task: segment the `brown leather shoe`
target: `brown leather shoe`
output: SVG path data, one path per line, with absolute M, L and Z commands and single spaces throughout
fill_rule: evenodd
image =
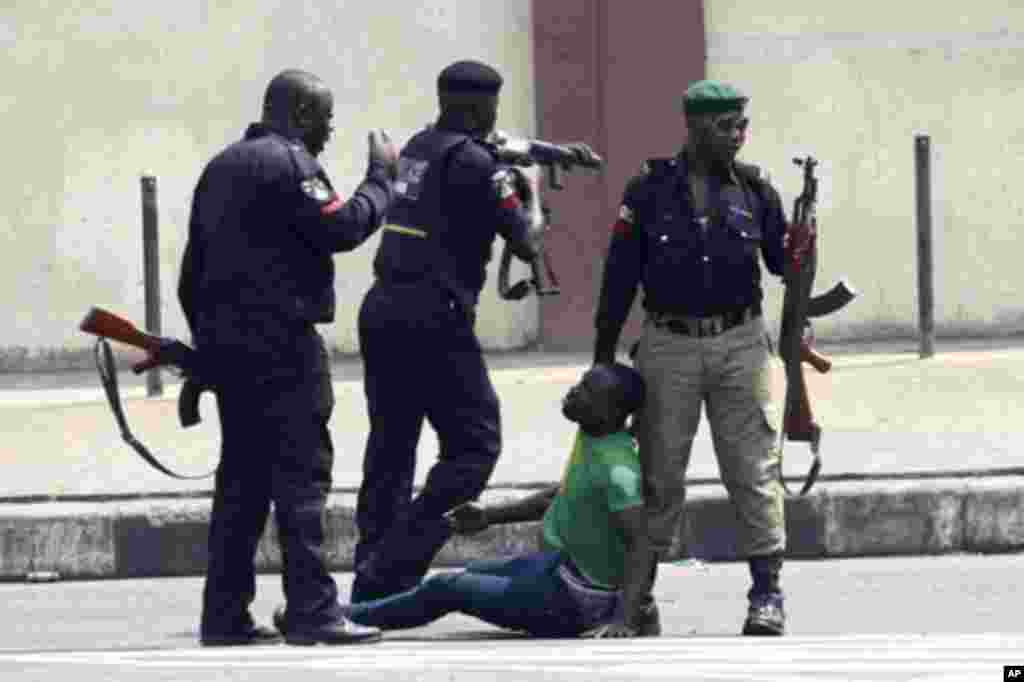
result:
M 200 639 L 201 646 L 210 647 L 243 646 L 275 644 L 281 642 L 283 638 L 280 632 L 265 626 L 253 625 L 249 628 L 238 632 L 213 634 L 203 634 Z

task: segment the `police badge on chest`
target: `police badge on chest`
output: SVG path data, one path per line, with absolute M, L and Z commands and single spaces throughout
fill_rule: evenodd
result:
M 418 199 L 422 190 L 422 184 L 429 165 L 429 161 L 400 157 L 398 163 L 398 177 L 394 186 L 396 193 L 404 198 L 414 201 Z

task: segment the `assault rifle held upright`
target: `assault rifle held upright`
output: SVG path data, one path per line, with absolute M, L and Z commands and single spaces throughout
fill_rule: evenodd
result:
M 560 145 L 538 140 L 508 138 L 503 133 L 495 133 L 490 140 L 500 161 L 511 166 L 526 168 L 540 165 L 545 171 L 548 187 L 556 192 L 565 188 L 561 180 L 563 172 L 569 172 L 578 167 L 599 171 L 603 166 L 603 159 L 583 144 Z M 547 252 L 544 248 L 531 263 L 531 277 L 511 285 L 510 279 L 511 252 L 507 243 L 503 249 L 499 265 L 498 282 L 499 295 L 506 300 L 520 300 L 533 291 L 540 297 L 560 294 L 560 287 Z M 549 209 L 541 204 L 540 197 L 533 198 L 542 214 L 538 219 L 548 223 L 550 215 Z
M 779 339 L 780 354 L 786 368 L 786 385 L 782 431 L 780 439 L 780 451 L 787 440 L 808 443 L 813 457 L 812 465 L 799 494 L 806 495 L 816 480 L 821 468 L 820 443 L 822 432 L 812 413 L 802 366 L 805 361 L 822 374 L 831 370 L 832 362 L 812 347 L 809 318 L 830 314 L 840 309 L 855 297 L 856 292 L 842 280 L 821 296 L 811 296 L 817 263 L 817 226 L 816 213 L 818 181 L 813 173 L 818 161 L 810 156 L 793 160 L 803 171 L 803 190 L 794 202 L 790 239 L 786 253 L 783 279 L 785 284 Z

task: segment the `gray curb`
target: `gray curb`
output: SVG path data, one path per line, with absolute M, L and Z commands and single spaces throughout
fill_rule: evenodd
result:
M 1024 475 L 993 478 L 841 482 L 821 483 L 809 497 L 787 499 L 788 555 L 800 558 L 829 558 L 898 555 L 934 555 L 950 553 L 996 553 L 1024 551 Z M 124 502 L 53 502 L 0 505 L 0 580 L 61 578 L 83 579 L 202 575 L 205 570 L 210 499 L 153 499 Z M 735 546 L 736 524 L 734 514 L 721 486 L 695 486 L 689 491 L 687 520 L 679 536 L 675 558 L 689 556 L 709 561 L 738 560 Z M 517 524 L 493 528 L 474 536 L 455 538 L 444 547 L 436 562 L 441 566 L 459 565 L 473 559 L 514 554 L 537 548 L 540 524 Z M 340 494 L 330 497 L 327 514 L 328 542 L 332 570 L 350 570 L 356 537 L 353 495 Z M 272 521 L 258 549 L 257 567 L 260 572 L 277 572 L 280 566 L 280 551 Z M 495 488 L 484 493 L 483 502 L 522 496 L 530 491 Z

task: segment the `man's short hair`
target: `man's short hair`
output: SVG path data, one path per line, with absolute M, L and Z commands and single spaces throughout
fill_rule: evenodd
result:
M 597 366 L 606 368 L 614 378 L 616 389 L 616 398 L 618 406 L 622 409 L 624 414 L 632 414 L 643 406 L 645 395 L 645 384 L 643 378 L 637 370 L 625 364 L 617 362 L 609 365 Z

